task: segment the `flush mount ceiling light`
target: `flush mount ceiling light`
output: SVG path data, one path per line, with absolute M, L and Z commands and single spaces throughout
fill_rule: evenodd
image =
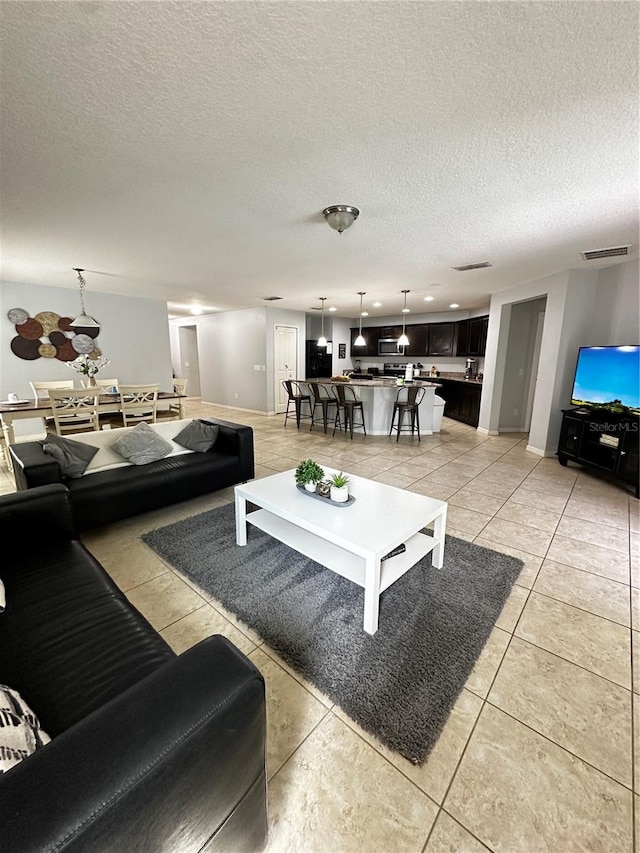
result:
M 382 303 L 378 301 L 373 303 L 373 307 L 375 307 L 377 308 L 382 306 Z
M 360 212 L 358 208 L 348 205 L 333 205 L 323 209 L 323 214 L 330 227 L 342 234 L 346 229 L 350 228 L 353 223 L 358 217 Z
M 84 270 L 80 268 L 72 268 L 77 273 L 79 282 L 81 309 L 81 314 L 72 321 L 69 325 L 74 328 L 100 328 L 100 324 L 93 318 L 86 314 L 84 303 L 84 292 L 86 285 L 85 279 L 82 274 Z
M 427 302 L 434 301 L 434 297 L 430 296 L 428 296 L 423 299 Z
M 360 309 L 359 330 L 359 334 L 354 342 L 354 346 L 366 346 L 366 342 L 362 334 L 362 305 L 363 299 L 362 299 L 366 292 L 359 292 L 360 300 Z
M 453 309 L 456 309 L 460 307 L 458 303 L 451 303 L 449 307 Z
M 331 312 L 333 312 L 337 311 L 337 308 L 334 306 L 332 306 L 327 309 Z
M 406 330 L 405 325 L 406 314 L 411 309 L 407 309 L 407 293 L 410 292 L 408 289 L 402 291 L 404 295 L 403 322 L 402 334 L 399 338 L 397 342 L 397 347 L 404 346 L 408 346 L 410 342 L 406 334 Z
M 320 298 L 321 304 L 321 324 L 322 322 L 321 331 L 321 335 L 317 341 L 317 345 L 321 347 L 327 347 L 327 340 L 324 334 L 324 304 L 327 298 L 325 296 Z

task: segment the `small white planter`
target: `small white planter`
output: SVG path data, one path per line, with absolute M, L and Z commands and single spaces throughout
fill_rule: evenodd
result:
M 331 486 L 330 495 L 331 500 L 338 502 L 345 502 L 349 499 L 348 486 L 344 485 L 346 486 L 340 487 Z
M 314 492 L 316 491 L 316 483 L 312 482 L 308 483 L 305 483 L 304 487 L 307 491 Z

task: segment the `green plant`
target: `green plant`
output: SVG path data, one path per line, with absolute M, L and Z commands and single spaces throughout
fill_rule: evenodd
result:
M 349 477 L 342 472 L 340 472 L 329 478 L 330 484 L 336 488 L 342 488 L 346 486 L 350 482 Z
M 322 480 L 324 476 L 324 471 L 321 466 L 311 459 L 301 461 L 297 467 L 295 473 L 295 479 L 297 484 L 304 485 L 308 483 L 316 483 Z

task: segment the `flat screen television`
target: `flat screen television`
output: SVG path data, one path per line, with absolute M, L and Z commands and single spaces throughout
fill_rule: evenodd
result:
M 624 407 L 636 412 L 640 412 L 640 345 L 626 346 L 582 347 L 579 351 L 571 401 L 573 405 L 595 408 L 602 407 L 617 409 Z

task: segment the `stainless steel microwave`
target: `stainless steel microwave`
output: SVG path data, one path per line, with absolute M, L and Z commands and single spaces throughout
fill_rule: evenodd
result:
M 381 338 L 378 342 L 378 355 L 382 356 L 385 355 L 392 355 L 403 354 L 404 350 L 403 346 L 398 347 L 397 342 L 397 338 Z

